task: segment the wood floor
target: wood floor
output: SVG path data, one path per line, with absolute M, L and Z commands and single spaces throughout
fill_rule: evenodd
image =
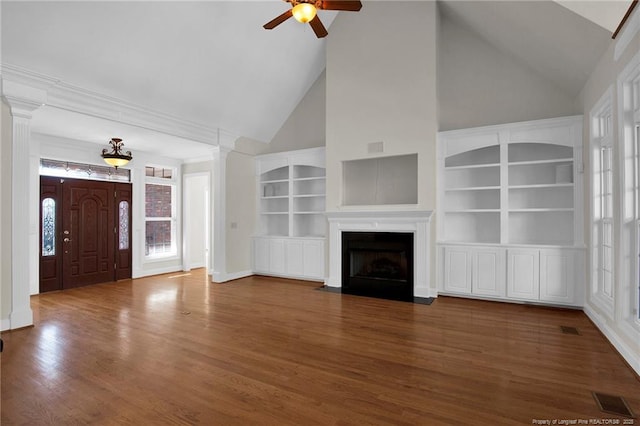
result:
M 317 284 L 255 276 L 225 284 L 208 284 L 202 270 L 93 286 L 32 297 L 36 327 L 1 334 L 6 346 L 1 358 L 1 425 L 101 425 L 124 424 L 147 425 L 366 425 L 531 425 L 536 420 L 573 420 L 624 419 L 598 411 L 591 390 L 623 396 L 635 412 L 640 414 L 640 382 L 582 312 L 441 297 L 430 306 L 316 291 Z M 577 327 L 582 335 L 561 334 L 560 325 Z

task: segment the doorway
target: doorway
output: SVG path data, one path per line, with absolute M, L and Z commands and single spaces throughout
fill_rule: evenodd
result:
M 131 216 L 132 194 L 131 184 L 41 176 L 40 185 L 40 292 L 54 291 L 99 283 L 131 278 Z
M 209 210 L 210 204 L 209 185 L 210 177 L 209 173 L 192 173 L 184 175 L 183 216 L 183 270 L 188 271 L 192 269 L 205 267 L 208 271 L 210 267 L 210 243 Z

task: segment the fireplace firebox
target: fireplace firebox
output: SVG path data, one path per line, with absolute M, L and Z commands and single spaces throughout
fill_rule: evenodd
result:
M 342 232 L 342 293 L 361 295 L 396 300 L 412 301 L 414 296 L 413 269 L 413 233 L 391 232 Z

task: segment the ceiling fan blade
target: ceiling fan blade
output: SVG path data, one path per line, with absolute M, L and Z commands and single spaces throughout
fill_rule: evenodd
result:
M 320 8 L 324 10 L 352 11 L 358 11 L 362 8 L 362 3 L 358 0 L 353 1 L 349 0 L 323 0 Z
M 290 9 L 285 12 L 267 23 L 263 26 L 263 28 L 269 30 L 274 28 L 282 23 L 291 17 L 292 17 L 292 10 Z
M 328 33 L 326 29 L 320 20 L 317 15 L 309 22 L 309 23 L 318 38 L 322 38 L 328 35 Z

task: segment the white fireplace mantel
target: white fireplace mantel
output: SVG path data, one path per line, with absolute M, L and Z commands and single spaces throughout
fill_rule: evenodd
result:
M 360 211 L 328 212 L 327 217 L 329 224 L 329 276 L 325 284 L 329 287 L 342 287 L 342 232 L 409 232 L 414 234 L 414 297 L 431 297 L 429 278 L 430 262 L 430 222 L 433 211 L 412 211 Z

